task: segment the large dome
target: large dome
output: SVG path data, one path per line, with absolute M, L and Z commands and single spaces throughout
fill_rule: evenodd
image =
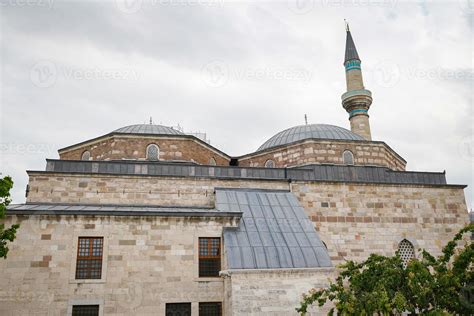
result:
M 364 138 L 346 129 L 337 126 L 322 124 L 311 124 L 309 125 L 303 125 L 292 127 L 276 134 L 259 147 L 258 151 L 295 142 L 306 139 L 318 139 L 341 140 L 365 140 Z
M 115 130 L 111 133 L 132 134 L 144 134 L 165 135 L 183 135 L 183 133 L 177 130 L 170 127 L 160 125 L 150 124 L 137 124 L 123 127 Z

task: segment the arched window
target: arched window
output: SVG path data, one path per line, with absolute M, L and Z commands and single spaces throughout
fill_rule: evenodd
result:
M 147 160 L 155 161 L 159 160 L 159 147 L 155 144 L 149 144 L 146 150 L 146 156 Z
M 212 157 L 211 156 L 209 163 L 209 165 L 211 165 L 215 166 L 216 164 L 216 160 Z
M 353 165 L 354 163 L 354 156 L 352 152 L 348 150 L 345 150 L 343 153 L 343 164 L 349 165 Z
M 399 244 L 398 250 L 399 254 L 404 266 L 406 267 L 409 261 L 415 258 L 415 250 L 413 244 L 409 241 L 405 239 L 403 239 Z
M 90 158 L 90 153 L 89 151 L 85 151 L 82 153 L 81 160 L 90 160 L 91 156 Z
M 274 168 L 275 166 L 275 165 L 274 161 L 270 159 L 271 160 L 267 160 L 265 163 L 265 168 Z

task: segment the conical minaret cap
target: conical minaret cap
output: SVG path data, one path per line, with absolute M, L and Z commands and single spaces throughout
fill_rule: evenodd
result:
M 346 31 L 347 29 L 346 43 L 345 56 L 344 65 L 347 61 L 354 60 L 358 60 L 360 61 L 352 36 L 348 26 L 347 26 Z

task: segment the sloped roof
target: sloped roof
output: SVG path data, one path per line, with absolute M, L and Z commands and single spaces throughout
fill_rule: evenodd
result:
M 143 134 L 166 135 L 183 135 L 183 133 L 170 127 L 154 124 L 138 124 L 134 125 L 131 125 L 120 128 L 113 131 L 112 133 L 129 134 Z
M 98 215 L 121 216 L 185 216 L 240 217 L 241 212 L 222 212 L 215 209 L 196 207 L 176 207 L 152 205 L 124 205 L 108 204 L 60 203 L 28 203 L 24 204 L 12 204 L 7 207 L 8 214 L 23 215 Z
M 265 269 L 288 268 L 307 268 L 328 267 L 332 266 L 327 250 L 315 230 L 313 224 L 292 193 L 285 191 L 277 191 L 242 189 L 216 189 L 216 208 L 222 212 L 243 212 L 238 228 L 224 228 L 224 241 L 229 269 Z
M 345 55 L 345 58 L 344 63 L 351 60 L 360 60 L 357 50 L 350 31 L 348 29 L 346 39 Z
M 264 150 L 266 149 L 284 145 L 306 139 L 318 139 L 341 140 L 353 140 L 366 141 L 363 137 L 352 132 L 344 128 L 332 125 L 324 124 L 310 124 L 306 125 L 302 125 L 289 128 L 278 133 L 272 137 L 259 147 L 258 151 Z

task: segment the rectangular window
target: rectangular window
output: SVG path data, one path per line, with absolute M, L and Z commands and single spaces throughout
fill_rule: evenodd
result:
M 221 266 L 221 251 L 220 238 L 199 238 L 199 277 L 218 277 Z
M 204 303 L 199 303 L 199 316 L 221 316 L 222 314 L 222 303 L 218 302 L 206 302 Z
M 99 314 L 99 305 L 73 305 L 72 312 L 72 316 L 98 316 Z
M 79 237 L 78 246 L 77 260 L 76 265 L 76 279 L 101 279 L 102 264 L 103 246 L 103 237 Z
M 166 306 L 166 316 L 191 316 L 191 303 L 167 303 Z

